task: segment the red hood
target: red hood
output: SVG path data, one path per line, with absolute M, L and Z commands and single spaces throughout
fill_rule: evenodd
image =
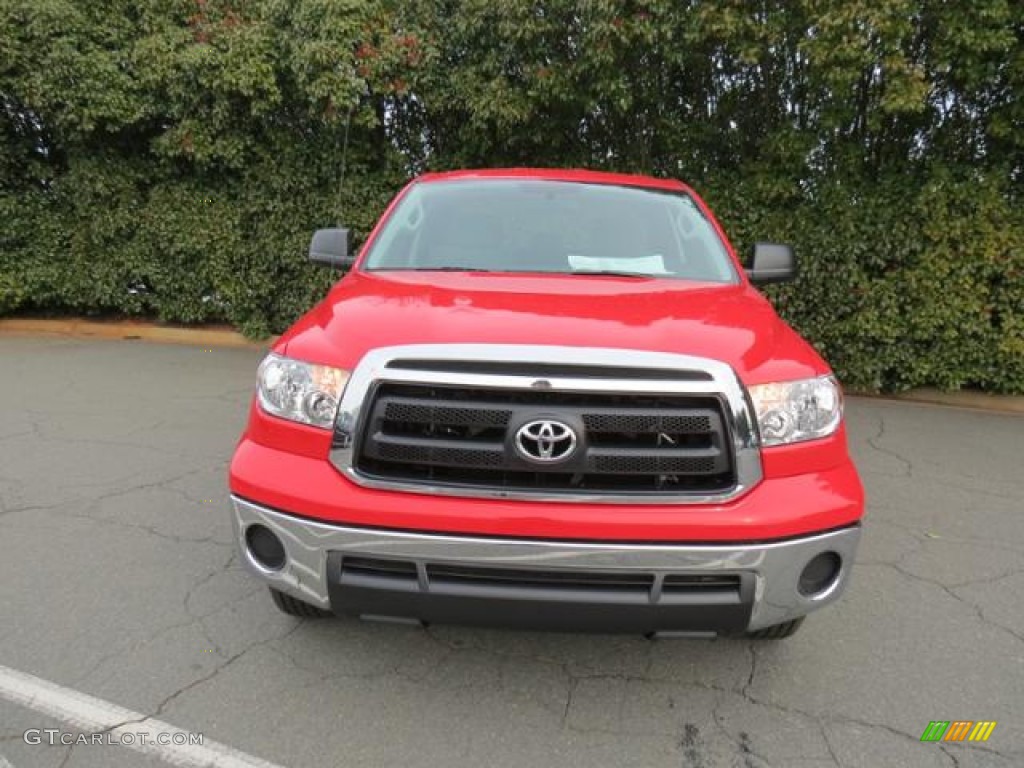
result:
M 420 343 L 512 343 L 623 348 L 691 354 L 729 362 L 747 384 L 812 376 L 828 372 L 828 367 L 806 343 L 779 318 L 765 298 L 750 286 L 696 283 L 679 280 L 560 275 L 503 275 L 488 273 L 402 272 L 351 272 L 315 307 L 282 336 L 275 348 L 290 357 L 351 369 L 368 350 L 378 347 Z

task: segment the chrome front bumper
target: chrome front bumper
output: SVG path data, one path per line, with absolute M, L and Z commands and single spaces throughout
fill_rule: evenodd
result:
M 608 572 L 629 571 L 653 574 L 657 585 L 668 574 L 739 574 L 753 583 L 749 630 L 759 629 L 802 616 L 836 600 L 846 588 L 860 535 L 859 525 L 810 536 L 766 543 L 737 545 L 636 544 L 509 539 L 430 534 L 329 525 L 287 515 L 232 496 L 233 520 L 239 545 L 248 568 L 266 580 L 272 587 L 326 610 L 332 609 L 329 557 L 347 556 L 393 558 L 418 564 L 423 597 L 429 598 L 429 584 L 423 576 L 426 563 L 499 568 Z M 803 596 L 796 587 L 803 568 L 816 555 L 828 552 L 838 553 L 842 563 L 839 574 L 829 588 L 811 597 Z M 278 570 L 263 568 L 246 547 L 245 530 L 255 524 L 264 525 L 278 536 L 284 546 L 287 562 Z

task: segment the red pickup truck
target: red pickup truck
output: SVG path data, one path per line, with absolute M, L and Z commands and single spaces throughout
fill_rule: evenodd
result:
M 407 185 L 388 208 L 356 258 L 349 256 L 347 229 L 319 230 L 309 249 L 313 261 L 350 269 L 325 298 L 282 336 L 260 365 L 249 421 L 230 466 L 233 519 L 245 561 L 268 584 L 277 607 L 296 616 L 343 614 L 372 619 L 649 634 L 789 636 L 809 612 L 836 600 L 849 582 L 864 506 L 862 486 L 847 451 L 841 390 L 825 361 L 780 318 L 754 284 L 791 279 L 797 269 L 788 246 L 758 242 L 744 268 L 711 211 L 696 193 L 678 181 L 598 172 L 515 169 L 426 174 Z

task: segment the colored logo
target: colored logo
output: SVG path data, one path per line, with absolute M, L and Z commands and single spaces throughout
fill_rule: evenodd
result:
M 997 724 L 997 721 L 930 721 L 919 741 L 926 742 L 960 742 L 965 741 L 984 742 L 988 740 Z
M 578 438 L 575 431 L 569 425 L 559 421 L 543 419 L 531 421 L 523 425 L 516 433 L 514 442 L 517 450 L 525 459 L 538 463 L 553 463 L 569 458 L 575 450 Z

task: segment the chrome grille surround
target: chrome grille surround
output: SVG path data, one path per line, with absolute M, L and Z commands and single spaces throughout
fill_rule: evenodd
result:
M 745 493 L 763 478 L 756 420 L 745 390 L 732 368 L 723 362 L 689 355 L 610 348 L 534 345 L 466 344 L 428 344 L 382 347 L 367 353 L 352 372 L 337 412 L 330 461 L 349 480 L 363 487 L 432 495 L 559 502 L 623 504 L 706 504 L 726 502 Z M 700 395 L 720 398 L 733 456 L 736 482 L 731 488 L 711 493 L 652 493 L 576 492 L 456 486 L 368 477 L 354 466 L 356 442 L 362 429 L 371 390 L 380 382 L 529 391 L 540 387 L 554 392 L 654 395 Z M 522 364 L 524 371 L 535 365 L 558 366 L 558 375 L 473 372 L 443 369 L 446 362 L 457 368 L 468 361 L 499 363 L 502 370 L 509 370 L 509 364 Z M 637 370 L 637 376 L 593 375 L 603 368 L 622 370 L 626 367 Z M 665 370 L 679 370 L 678 381 L 666 376 Z M 645 368 L 653 370 L 650 380 L 641 375 Z M 581 376 L 570 375 L 573 366 L 580 367 Z M 430 361 L 419 369 L 411 361 Z

